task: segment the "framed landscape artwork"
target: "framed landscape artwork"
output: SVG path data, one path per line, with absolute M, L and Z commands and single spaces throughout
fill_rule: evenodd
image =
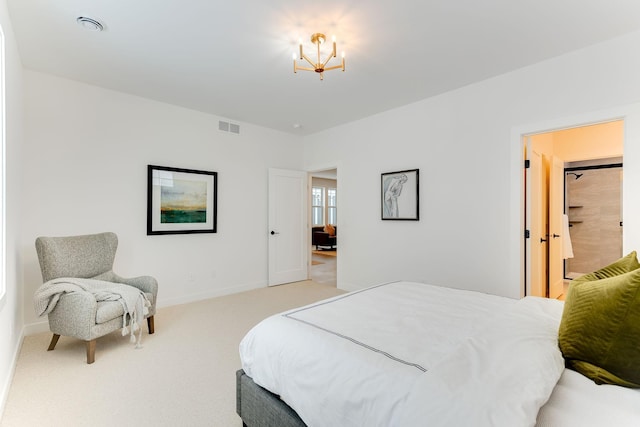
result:
M 381 174 L 381 220 L 419 220 L 419 169 L 400 171 Z
M 148 235 L 202 233 L 216 233 L 217 215 L 217 172 L 213 172 L 148 165 L 147 234 Z

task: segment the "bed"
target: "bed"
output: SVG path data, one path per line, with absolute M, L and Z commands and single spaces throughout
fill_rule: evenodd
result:
M 242 368 L 237 374 L 237 411 L 247 427 L 279 426 L 504 426 L 595 426 L 599 425 L 640 426 L 640 390 L 612 385 L 599 385 L 578 373 L 565 368 L 565 361 L 558 347 L 558 330 L 564 306 L 560 301 L 531 297 L 519 300 L 413 282 L 399 281 L 374 286 L 269 317 L 254 327 L 239 344 Z

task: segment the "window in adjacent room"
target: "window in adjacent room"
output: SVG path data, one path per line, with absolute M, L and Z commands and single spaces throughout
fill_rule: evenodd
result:
M 327 188 L 327 223 L 333 225 L 337 224 L 337 193 L 336 188 Z
M 319 226 L 324 225 L 324 214 L 323 216 L 324 208 L 324 187 L 312 187 L 312 222 L 313 226 Z

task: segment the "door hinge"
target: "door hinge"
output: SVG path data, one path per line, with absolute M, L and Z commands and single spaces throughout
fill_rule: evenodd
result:
M 528 159 L 524 161 L 524 168 L 526 169 L 530 168 L 530 159 L 529 161 Z
M 524 238 L 526 239 L 530 238 L 530 230 L 524 230 Z

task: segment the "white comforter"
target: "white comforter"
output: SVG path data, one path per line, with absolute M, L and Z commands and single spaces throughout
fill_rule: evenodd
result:
M 536 427 L 600 427 L 604 426 L 627 427 L 640 427 L 640 389 L 633 389 L 612 385 L 597 385 L 591 380 L 577 372 L 565 369 L 550 398 L 538 414 Z
M 279 395 L 310 426 L 531 426 L 535 424 L 538 410 L 548 399 L 563 370 L 563 361 L 557 346 L 557 331 L 563 303 L 530 297 L 519 301 L 500 297 L 409 282 L 394 282 L 373 287 L 268 318 L 249 332 L 239 347 L 243 369 L 259 385 Z

